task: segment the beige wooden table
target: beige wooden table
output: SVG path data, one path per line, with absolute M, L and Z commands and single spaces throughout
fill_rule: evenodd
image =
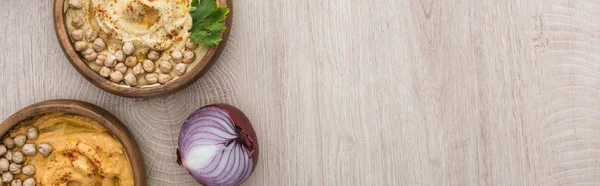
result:
M 196 185 L 191 177 L 175 163 L 176 138 L 185 117 L 200 106 L 217 102 L 234 104 L 244 110 L 255 125 L 261 146 L 260 163 L 246 185 L 542 185 L 600 184 L 600 0 L 467 0 L 463 1 L 407 0 L 321 0 L 313 1 L 291 0 L 236 0 L 232 34 L 224 54 L 209 73 L 189 88 L 172 95 L 155 99 L 137 100 L 114 96 L 95 87 L 82 78 L 65 59 L 54 35 L 50 0 L 0 0 L 0 81 L 0 119 L 4 119 L 17 110 L 30 104 L 48 99 L 69 98 L 87 101 L 105 107 L 126 123 L 133 132 L 144 153 L 150 185 Z

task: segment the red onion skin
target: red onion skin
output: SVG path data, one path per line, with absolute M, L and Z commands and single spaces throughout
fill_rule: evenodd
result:
M 242 111 L 235 107 L 231 105 L 219 103 L 219 104 L 208 105 L 200 108 L 199 110 L 208 107 L 215 107 L 227 113 L 236 127 L 236 132 L 239 137 L 240 142 L 244 145 L 249 152 L 250 157 L 251 157 L 253 162 L 252 171 L 253 172 L 258 162 L 259 154 L 259 150 L 258 139 L 256 135 L 255 131 L 250 121 Z M 177 164 L 182 165 L 179 148 L 177 151 Z

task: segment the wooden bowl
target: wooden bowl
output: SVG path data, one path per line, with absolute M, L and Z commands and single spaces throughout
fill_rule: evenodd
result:
M 217 59 L 223 51 L 227 41 L 231 28 L 233 13 L 232 0 L 218 0 L 220 5 L 225 5 L 229 7 L 231 11 L 228 15 L 225 21 L 227 28 L 223 34 L 223 39 L 217 47 L 208 50 L 206 54 L 200 62 L 193 68 L 187 71 L 183 76 L 159 86 L 145 87 L 127 87 L 119 86 L 109 80 L 104 78 L 94 71 L 85 63 L 83 58 L 78 54 L 70 40 L 65 24 L 64 9 L 65 0 L 54 0 L 54 24 L 57 37 L 63 51 L 74 68 L 84 77 L 93 84 L 98 87 L 113 94 L 126 97 L 137 98 L 145 98 L 154 97 L 171 93 L 184 89 L 193 83 L 208 71 L 208 70 Z
M 139 148 L 135 140 L 129 130 L 124 126 L 122 122 L 113 115 L 104 109 L 89 103 L 75 100 L 50 100 L 31 105 L 22 109 L 9 117 L 0 125 L 0 135 L 3 136 L 9 132 L 14 127 L 23 121 L 38 115 L 59 112 L 74 114 L 90 118 L 98 122 L 108 129 L 122 144 L 127 154 L 132 167 L 134 178 L 135 186 L 143 186 L 147 185 L 143 157 Z

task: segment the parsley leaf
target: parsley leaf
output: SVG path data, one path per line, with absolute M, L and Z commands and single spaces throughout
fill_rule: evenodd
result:
M 190 13 L 193 22 L 192 25 L 190 37 L 190 41 L 193 43 L 200 44 L 204 45 L 210 48 L 214 48 L 219 44 L 222 39 L 222 34 L 225 30 L 226 26 L 223 22 L 230 11 L 228 7 L 224 6 L 216 7 L 216 0 L 193 0 L 191 4 Z

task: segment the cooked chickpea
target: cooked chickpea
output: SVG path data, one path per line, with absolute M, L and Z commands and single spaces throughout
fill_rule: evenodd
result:
M 147 56 L 148 59 L 154 61 L 158 60 L 160 56 L 160 53 L 154 50 L 153 50 L 149 52 Z
M 162 84 L 164 84 L 171 80 L 171 76 L 167 74 L 160 74 L 158 77 L 158 82 Z
M 122 73 L 119 71 L 115 71 L 111 73 L 110 76 L 111 81 L 115 83 L 118 83 L 122 81 L 124 77 L 123 78 L 123 73 Z
M 186 63 L 192 63 L 194 61 L 195 57 L 195 53 L 190 51 L 185 51 L 187 52 L 184 52 L 183 58 L 183 62 Z
M 93 49 L 89 48 L 83 52 L 85 60 L 89 61 L 89 62 L 93 61 L 97 58 L 97 54 Z
M 186 70 L 187 65 L 182 63 L 180 63 L 176 65 L 174 69 L 175 73 L 180 76 L 184 74 Z
M 77 41 L 74 43 L 74 47 L 76 51 L 80 52 L 88 48 L 88 44 L 86 42 L 82 41 Z
M 131 67 L 130 68 L 135 66 L 137 63 L 137 58 L 134 56 L 131 56 L 127 57 L 124 63 L 127 67 Z
M 119 50 L 117 51 L 116 51 L 114 55 L 115 55 L 117 61 L 119 62 L 123 62 L 125 60 L 125 56 L 126 57 L 124 52 L 122 51 L 124 50 Z
M 35 178 L 31 177 L 32 178 L 28 178 L 23 181 L 23 186 L 35 186 L 36 184 Z
M 140 63 L 136 64 L 132 69 L 132 71 L 133 75 L 137 76 L 143 73 L 145 71 L 142 68 L 142 64 Z
M 109 77 L 112 72 L 113 71 L 109 68 L 105 66 L 101 68 L 99 72 L 99 73 L 101 76 L 107 78 L 105 77 Z
M 25 144 L 27 140 L 27 137 L 24 135 L 18 135 L 13 138 L 15 145 L 19 147 L 23 147 Z
M 13 157 L 13 155 L 12 151 L 8 151 L 5 156 L 5 157 L 8 161 L 12 161 Z
M 155 65 L 153 61 L 149 60 L 144 60 L 143 64 L 142 65 L 143 70 L 147 72 L 151 72 L 154 71 Z
M 4 155 L 5 152 L 6 154 L 6 150 L 9 149 L 15 148 L 15 140 L 14 142 L 13 138 L 7 136 L 3 141 L 2 139 L 2 145 L 0 145 L 0 155 Z
M 116 57 L 112 55 L 108 55 L 110 56 L 107 56 L 104 62 L 104 66 L 109 67 L 115 67 L 116 63 Z
M 69 4 L 71 8 L 75 9 L 79 9 L 83 7 L 83 3 L 82 0 L 69 0 Z
M 172 70 L 172 66 L 173 67 L 171 63 L 167 61 L 161 61 L 159 64 L 159 69 L 164 73 L 168 73 Z
M 10 163 L 6 158 L 2 158 L 1 160 L 0 158 L 0 172 L 3 172 L 8 171 Z
M 100 66 L 103 66 L 106 59 L 106 56 L 102 54 L 99 54 L 96 59 L 95 61 L 95 65 L 96 64 Z
M 193 43 L 189 40 L 188 40 L 185 45 L 186 48 L 192 50 L 197 48 L 198 46 L 198 44 Z
M 132 55 L 134 53 L 135 49 L 134 45 L 130 42 L 126 42 L 123 46 L 123 52 L 127 55 Z
M 101 38 L 96 38 L 93 43 L 92 46 L 92 47 L 95 51 L 99 52 L 105 49 L 106 45 L 105 41 Z
M 2 139 L 2 145 L 0 145 L 0 155 L 3 155 L 6 151 L 7 147 L 9 149 L 15 148 L 15 141 L 10 137 L 6 137 L 6 139 L 5 137 L 3 141 Z M 2 152 L 3 151 L 5 152 Z
M 28 143 L 23 146 L 21 150 L 24 155 L 28 156 L 32 156 L 36 154 L 36 149 L 35 144 Z
M 125 74 L 124 82 L 128 85 L 133 87 L 133 86 L 137 85 L 137 80 L 136 76 L 130 73 L 126 75 Z
M 25 160 L 26 159 L 24 155 L 20 152 L 14 152 L 13 154 L 13 158 L 12 158 L 14 163 L 23 163 Z
M 28 129 L 26 133 L 27 137 L 27 139 L 32 140 L 37 140 L 39 136 L 38 129 L 35 127 L 32 127 L 28 128 Z
M 0 145 L 0 155 L 5 155 L 3 154 L 7 153 L 8 150 L 7 149 L 4 145 Z
M 52 153 L 53 149 L 53 148 L 50 144 L 46 143 L 43 143 L 38 146 L 38 151 L 42 156 L 47 157 Z
M 71 36 L 75 41 L 81 41 L 83 38 L 83 30 L 79 29 L 76 29 L 72 31 Z
M 172 57 L 173 61 L 178 63 L 182 61 L 183 57 L 182 53 L 178 51 L 173 51 L 171 54 L 171 59 Z
M 127 67 L 122 63 L 118 63 L 115 67 L 114 69 L 117 71 L 121 72 L 121 74 L 125 74 L 127 70 Z
M 21 180 L 17 178 L 18 179 L 16 179 L 11 182 L 11 186 L 22 186 L 22 181 Z
M 149 84 L 154 84 L 158 82 L 158 75 L 155 73 L 152 73 L 145 75 L 146 82 Z
M 2 182 L 6 183 L 10 183 L 13 179 L 13 175 L 9 172 L 4 172 L 2 175 Z
M 76 28 L 79 28 L 83 26 L 84 25 L 84 21 L 83 18 L 82 18 L 78 16 L 74 17 L 73 17 L 71 24 Z
M 32 165 L 27 165 L 23 167 L 21 172 L 27 176 L 31 176 L 35 174 L 35 167 Z
M 11 163 L 9 166 L 9 172 L 15 175 L 20 174 L 21 172 L 22 166 L 21 164 Z
M 85 35 L 86 40 L 90 42 L 94 41 L 98 36 L 98 32 L 94 31 L 96 30 L 91 29 L 87 29 Z

